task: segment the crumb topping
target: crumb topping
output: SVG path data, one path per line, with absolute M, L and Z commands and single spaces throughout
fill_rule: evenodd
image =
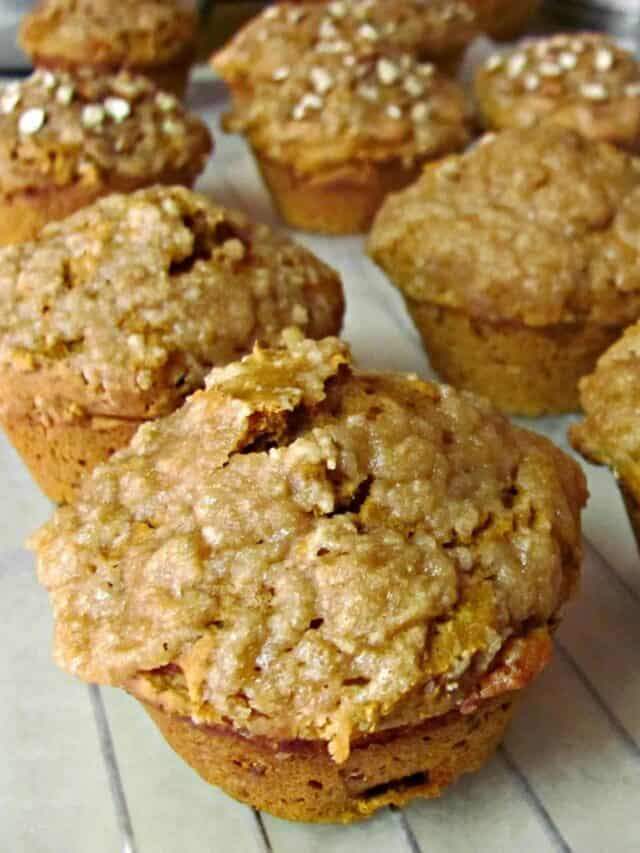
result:
M 604 34 L 580 33 L 526 41 L 513 50 L 490 56 L 478 74 L 476 86 L 481 104 L 485 108 L 490 122 L 495 121 L 497 126 L 530 126 L 542 120 L 551 118 L 569 126 L 576 126 L 582 114 L 587 116 L 581 120 L 586 127 L 587 118 L 605 120 L 604 108 L 618 111 L 618 122 L 625 121 L 624 110 L 629 112 L 628 123 L 634 117 L 637 132 L 640 112 L 640 65 L 633 55 Z
M 0 89 L 0 191 L 7 196 L 20 192 L 40 191 L 73 184 L 94 184 L 111 175 L 126 181 L 145 176 L 151 182 L 169 169 L 172 173 L 192 167 L 194 175 L 200 171 L 213 144 L 206 126 L 198 117 L 184 109 L 174 96 L 159 91 L 144 77 L 122 72 L 112 75 L 97 75 L 86 69 L 73 74 L 39 70 L 24 80 L 7 84 Z
M 237 102 L 225 120 L 225 129 L 246 133 L 255 147 L 268 157 L 291 164 L 300 172 L 337 167 L 364 157 L 375 160 L 398 156 L 408 165 L 426 157 L 433 157 L 463 148 L 471 139 L 471 110 L 463 91 L 457 84 L 439 73 L 433 64 L 419 62 L 408 54 L 376 56 L 317 57 L 311 54 L 292 67 L 278 69 L 275 79 L 257 84 L 251 97 Z
M 514 427 L 482 400 L 406 376 L 355 371 L 345 345 L 334 338 L 315 343 L 289 333 L 285 349 L 256 350 L 242 361 L 212 371 L 205 391 L 195 394 L 178 413 L 140 428 L 131 444 L 87 480 L 76 506 L 62 508 L 32 540 L 40 579 L 50 592 L 56 615 L 55 657 L 65 669 L 87 680 L 115 684 L 200 722 L 222 722 L 248 732 L 280 738 L 323 738 L 337 762 L 348 757 L 350 738 L 398 718 L 406 702 L 429 716 L 473 700 L 479 680 L 519 636 L 548 627 L 575 584 L 580 556 L 579 512 L 587 494 L 579 467 L 544 438 Z
M 424 172 L 416 184 L 388 198 L 379 214 L 369 239 L 368 251 L 410 298 L 463 309 L 471 315 L 494 321 L 515 320 L 534 326 L 559 323 L 590 322 L 613 326 L 633 322 L 640 313 L 640 247 L 636 236 L 640 223 L 640 162 L 607 144 L 587 140 L 574 131 L 550 124 L 527 130 L 507 130 L 484 139 L 484 143 L 462 156 L 450 157 Z
M 474 11 L 465 0 L 351 0 L 338 0 L 327 4 L 314 2 L 297 3 L 285 2 L 269 7 L 246 26 L 213 59 L 214 68 L 232 85 L 240 81 L 270 79 L 281 65 L 293 67 L 309 52 L 319 55 L 369 55 L 381 52 L 407 52 L 421 59 L 436 61 L 460 54 L 477 33 Z
M 584 419 L 580 422 L 571 425 L 569 435 L 574 447 L 592 461 L 610 466 L 640 501 L 640 324 L 636 324 L 626 330 L 623 336 L 601 357 L 593 374 L 581 380 L 580 387 Z
M 255 342 L 275 343 L 284 327 L 296 326 L 316 338 L 340 330 L 343 296 L 339 276 L 307 251 L 262 225 L 252 225 L 243 215 L 231 212 L 184 188 L 153 187 L 128 195 L 112 195 L 43 230 L 37 242 L 19 244 L 0 250 L 0 370 L 21 371 L 25 393 L 32 393 L 31 383 L 47 382 L 50 390 L 59 384 L 63 395 L 100 414 L 146 416 L 172 410 L 183 397 L 202 385 L 211 366 L 225 363 L 249 351 Z
M 112 2 L 112 0 L 41 0 L 23 19 L 19 37 L 21 45 L 28 54 L 40 59 L 50 60 L 54 59 L 129 67 L 151 66 L 170 62 L 194 47 L 197 18 L 194 3 L 189 0 L 137 0 L 133 3 Z

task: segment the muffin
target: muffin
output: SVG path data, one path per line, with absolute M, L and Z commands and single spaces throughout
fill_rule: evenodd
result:
M 441 75 L 431 63 L 419 63 L 407 54 L 377 57 L 305 55 L 292 68 L 283 68 L 277 79 L 259 84 L 248 98 L 237 101 L 223 123 L 227 131 L 245 133 L 264 179 L 283 218 L 291 226 L 310 231 L 340 234 L 365 232 L 386 195 L 407 185 L 415 178 L 426 161 L 463 148 L 471 138 L 471 119 L 467 98 L 457 83 Z
M 292 69 L 308 54 L 310 62 L 328 56 L 343 58 L 354 55 L 377 56 L 392 51 L 406 52 L 423 61 L 429 60 L 448 67 L 455 66 L 477 32 L 475 14 L 467 2 L 453 0 L 335 0 L 327 3 L 309 2 L 284 2 L 269 7 L 240 31 L 225 48 L 212 58 L 212 66 L 230 86 L 235 99 L 240 99 L 259 82 L 282 79 L 283 69 Z
M 435 795 L 460 775 L 481 766 L 501 739 L 517 697 L 548 661 L 559 611 L 576 586 L 580 560 L 580 509 L 587 495 L 580 468 L 545 438 L 515 427 L 482 400 L 408 376 L 365 372 L 353 368 L 346 346 L 334 338 L 315 343 L 291 332 L 280 349 L 261 350 L 209 375 L 205 391 L 195 393 L 177 413 L 140 428 L 131 444 L 86 480 L 75 506 L 63 507 L 33 539 L 40 579 L 50 592 L 56 616 L 55 658 L 63 668 L 85 680 L 122 687 L 142 702 L 173 748 L 206 779 L 253 806 L 292 820 L 348 822 L 368 815 L 385 805 Z
M 477 13 L 479 25 L 483 31 L 496 40 L 512 40 L 524 29 L 530 19 L 538 10 L 542 4 L 540 0 L 468 0 Z
M 140 423 L 174 411 L 193 390 L 200 388 L 212 366 L 225 364 L 248 352 L 256 341 L 275 343 L 284 327 L 297 326 L 312 338 L 340 330 L 344 306 L 339 276 L 304 249 L 272 231 L 183 188 L 152 187 L 130 195 L 112 195 L 62 221 L 45 227 L 36 242 L 19 244 L 0 250 L 0 423 L 45 493 L 54 501 L 71 501 L 84 474 L 130 440 Z
M 588 138 L 606 141 L 633 152 L 640 151 L 640 64 L 631 53 L 619 47 L 606 35 L 590 33 L 559 35 L 527 42 L 504 54 L 491 56 L 477 74 L 475 89 L 482 119 L 488 128 L 528 128 L 544 120 L 577 130 Z
M 196 116 L 186 111 L 173 95 L 157 90 L 146 78 L 122 72 L 112 76 L 96 76 L 92 71 L 81 71 L 76 74 L 37 71 L 27 79 L 0 87 L 0 245 L 33 239 L 47 222 L 64 218 L 76 210 L 111 192 L 129 192 L 154 183 L 191 185 L 202 169 L 212 148 L 212 140 L 205 124 Z
M 134 3 L 114 2 L 110 0 L 39 0 L 35 8 L 24 17 L 19 34 L 20 45 L 36 65 L 55 71 L 76 71 L 82 67 L 91 67 L 97 75 L 109 75 L 123 69 L 150 77 L 160 89 L 169 91 L 180 97 L 184 94 L 195 51 L 197 16 L 194 3 L 189 0 L 138 0 Z
M 506 130 L 462 156 L 448 158 L 428 168 L 413 186 L 389 198 L 376 218 L 367 249 L 403 293 L 433 366 L 447 382 L 487 396 L 504 412 L 531 416 L 571 411 L 579 408 L 578 379 L 592 371 L 599 356 L 640 314 L 640 246 L 637 235 L 640 224 L 640 163 L 607 144 L 590 141 L 570 130 L 549 123 L 529 130 Z
M 569 435 L 571 442 L 576 449 L 592 462 L 607 465 L 612 469 L 620 485 L 637 541 L 640 545 L 640 324 L 635 324 L 601 357 L 593 374 L 582 379 L 580 384 L 581 400 L 585 415 L 583 421 L 571 425 Z

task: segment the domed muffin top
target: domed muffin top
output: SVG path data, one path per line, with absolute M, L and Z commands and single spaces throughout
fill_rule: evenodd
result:
M 33 385 L 58 386 L 60 397 L 77 402 L 93 413 L 147 417 L 172 410 L 187 394 L 200 386 L 212 366 L 223 364 L 249 352 L 255 342 L 276 343 L 283 328 L 294 324 L 311 336 L 321 337 L 340 330 L 343 306 L 340 278 L 311 253 L 263 225 L 252 224 L 244 215 L 227 210 L 186 188 L 156 186 L 128 195 L 111 195 L 61 221 L 46 226 L 35 242 L 18 244 L 0 250 L 0 373 L 21 371 L 20 387 L 26 395 L 35 393 Z
M 124 184 L 145 178 L 149 181 L 166 179 L 166 173 L 177 174 L 187 169 L 195 176 L 201 169 L 212 147 L 211 137 L 203 120 L 185 109 L 173 95 L 160 91 L 145 77 L 122 72 L 115 74 L 97 74 L 88 68 L 72 73 L 38 70 L 25 80 L 10 83 L 0 88 L 0 192 L 9 197 L 16 192 L 55 192 L 57 188 L 92 184 L 109 179 Z
M 527 131 L 509 130 L 483 138 L 483 143 L 461 156 L 447 158 L 425 170 L 419 180 L 409 188 L 387 198 L 373 226 L 367 249 L 409 298 L 464 310 L 474 316 L 494 321 L 513 320 L 531 325 L 583 322 L 618 325 L 635 320 L 640 313 L 640 169 L 638 161 L 607 144 L 590 141 L 570 130 L 553 125 L 542 125 Z
M 42 0 L 23 18 L 19 38 L 21 45 L 29 55 L 39 59 L 111 65 L 142 66 L 166 63 L 193 49 L 197 20 L 194 3 L 189 0 L 136 0 L 132 3 L 103 0 Z
M 580 554 L 579 512 L 587 494 L 579 467 L 544 438 L 515 427 L 483 401 L 409 376 L 361 372 L 352 367 L 346 345 L 332 338 L 314 342 L 288 332 L 283 349 L 262 350 L 209 374 L 206 390 L 194 394 L 179 412 L 141 427 L 132 442 L 86 480 L 76 505 L 61 508 L 33 540 L 40 580 L 48 588 L 56 611 L 55 656 L 64 668 L 85 679 L 124 686 L 139 697 L 196 720 L 278 738 L 324 739 L 336 761 L 347 758 L 350 740 L 362 732 L 473 705 L 479 699 L 522 686 L 542 666 L 548 654 L 548 628 L 575 584 Z

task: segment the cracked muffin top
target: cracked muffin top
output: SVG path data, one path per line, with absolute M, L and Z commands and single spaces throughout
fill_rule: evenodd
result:
M 32 11 L 24 16 L 19 35 L 20 44 L 28 55 L 39 59 L 119 66 L 144 66 L 168 63 L 193 49 L 197 18 L 194 4 L 188 0 L 137 0 L 133 3 L 114 2 L 110 0 L 40 0 Z
M 626 329 L 623 336 L 601 357 L 593 374 L 582 379 L 580 383 L 581 401 L 585 416 L 581 422 L 572 424 L 570 428 L 570 439 L 575 448 L 591 461 L 610 466 L 633 491 L 636 498 L 640 500 L 640 323 Z
M 315 343 L 291 331 L 281 349 L 256 350 L 241 361 L 211 371 L 204 391 L 195 393 L 177 413 L 139 428 L 133 442 L 86 480 L 76 505 L 60 509 L 32 539 L 40 580 L 50 592 L 55 612 L 55 657 L 62 667 L 85 680 L 118 685 L 174 713 L 268 737 L 323 739 L 337 762 L 347 758 L 350 741 L 361 733 L 462 708 L 469 711 L 481 699 L 520 687 L 542 667 L 549 654 L 548 627 L 575 586 L 580 558 L 579 512 L 587 494 L 580 468 L 545 438 L 515 427 L 482 400 L 410 376 L 364 372 L 353 368 L 346 345 L 331 337 Z
M 526 42 L 511 51 L 489 57 L 476 77 L 476 92 L 482 115 L 488 127 L 500 129 L 506 127 L 528 128 L 544 120 L 575 129 L 587 137 L 606 141 L 634 151 L 640 149 L 640 65 L 634 56 L 605 35 L 593 33 L 579 33 L 555 36 Z
M 467 311 L 471 315 L 493 321 L 514 320 L 533 326 L 584 321 L 607 325 L 626 325 L 640 316 L 640 162 L 607 144 L 588 140 L 573 131 L 549 124 L 528 130 L 507 130 L 485 139 L 465 155 L 447 158 L 427 168 L 415 185 L 387 198 L 374 224 L 367 250 L 409 298 Z
M 250 97 L 237 99 L 224 121 L 225 130 L 245 133 L 252 144 L 263 156 L 290 165 L 302 173 L 337 168 L 356 162 L 399 158 L 408 166 L 421 159 L 438 156 L 462 149 L 471 139 L 471 107 L 461 87 L 437 71 L 433 64 L 418 62 L 408 54 L 358 57 L 324 56 L 306 54 L 291 68 L 283 67 L 273 80 L 256 85 Z
M 213 144 L 209 132 L 202 119 L 185 110 L 175 96 L 160 91 L 145 77 L 122 72 L 111 75 L 96 74 L 88 68 L 72 73 L 38 70 L 25 80 L 10 83 L 0 88 L 0 191 L 6 196 L 21 192 L 36 192 L 74 185 L 90 185 L 106 180 L 123 183 L 148 178 L 149 183 L 163 179 L 167 173 L 189 172 L 194 178 L 202 169 Z
M 347 57 L 384 54 L 390 51 L 407 52 L 421 59 L 447 60 L 460 54 L 477 33 L 474 11 L 467 2 L 455 0 L 334 0 L 334 2 L 280 3 L 269 7 L 241 30 L 212 60 L 213 66 L 231 86 L 279 78 L 283 68 L 291 68 L 308 55 L 319 60 L 327 56 Z
M 73 400 L 93 413 L 146 417 L 172 410 L 191 391 L 202 386 L 211 366 L 227 363 L 251 350 L 254 342 L 276 343 L 283 328 L 294 324 L 314 338 L 338 332 L 344 307 L 339 277 L 309 252 L 263 225 L 255 225 L 239 213 L 231 212 L 184 188 L 153 187 L 128 195 L 110 195 L 66 219 L 46 226 L 37 240 L 0 249 L 0 374 L 20 373 L 20 383 L 12 382 L 12 406 L 21 394 L 30 399 L 43 393 Z

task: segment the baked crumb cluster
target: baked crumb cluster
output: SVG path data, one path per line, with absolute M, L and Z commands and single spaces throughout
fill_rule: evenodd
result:
M 588 140 L 573 131 L 551 124 L 526 130 L 509 130 L 485 138 L 484 143 L 462 156 L 449 157 L 426 171 L 413 186 L 389 198 L 377 219 L 369 239 L 369 251 L 410 298 L 464 310 L 486 320 L 516 320 L 532 326 L 580 322 L 616 325 L 633 322 L 640 312 L 640 258 L 637 235 L 640 224 L 640 169 L 637 160 L 607 145 Z
M 275 344 L 283 327 L 295 325 L 313 337 L 338 331 L 343 307 L 339 276 L 307 251 L 267 228 L 183 188 L 154 187 L 128 195 L 112 195 L 62 221 L 45 227 L 36 243 L 17 244 L 0 251 L 0 369 L 23 372 L 27 385 L 31 376 L 41 383 L 63 380 L 62 394 L 81 401 L 86 396 L 93 409 L 110 406 L 110 414 L 149 415 L 145 405 L 151 400 L 154 411 L 166 411 L 199 386 L 212 365 L 228 362 L 249 351 L 255 341 Z
M 86 481 L 76 506 L 63 507 L 34 538 L 40 578 L 52 596 L 56 616 L 55 655 L 62 667 L 87 680 L 121 685 L 171 712 L 269 737 L 324 739 L 337 762 L 347 758 L 351 736 L 405 720 L 439 715 L 467 701 L 486 673 L 501 663 L 513 666 L 524 648 L 519 639 L 540 627 L 544 633 L 574 586 L 580 556 L 579 509 L 586 497 L 580 469 L 544 438 L 514 427 L 482 400 L 408 376 L 365 373 L 352 368 L 346 345 L 333 338 L 314 343 L 290 332 L 284 349 L 257 350 L 241 361 L 211 371 L 205 391 L 194 394 L 179 412 L 141 427 L 130 445 Z
M 474 10 L 463 0 L 432 0 L 333 0 L 333 2 L 281 3 L 269 7 L 240 31 L 214 59 L 214 66 L 229 83 L 245 78 L 250 81 L 272 77 L 280 65 L 295 64 L 305 52 L 321 56 L 336 55 L 340 56 L 382 54 L 391 51 L 405 51 L 423 58 L 443 58 L 460 53 L 477 33 Z
M 581 400 L 585 415 L 583 421 L 570 425 L 570 436 L 572 444 L 589 459 L 610 466 L 636 496 L 640 496 L 640 427 L 638 421 L 638 413 L 640 406 L 640 326 L 636 324 L 626 330 L 624 334 L 600 359 L 594 373 L 580 382 Z
M 74 73 L 39 70 L 23 81 L 9 83 L 0 89 L 0 188 L 6 197 L 18 192 L 43 190 L 43 180 L 55 186 L 66 186 L 76 181 L 89 184 L 97 182 L 105 175 L 116 175 L 123 180 L 164 175 L 167 170 L 177 173 L 186 167 L 194 168 L 197 162 L 203 163 L 212 146 L 211 138 L 205 124 L 197 117 L 187 112 L 173 95 L 159 91 L 145 77 L 122 72 L 111 75 L 81 69 Z
M 361 158 L 363 150 L 373 160 L 397 156 L 409 166 L 417 158 L 461 148 L 471 139 L 471 108 L 462 90 L 453 82 L 442 76 L 431 63 L 418 61 L 407 53 L 381 56 L 358 56 L 348 53 L 343 56 L 306 55 L 291 66 L 282 65 L 273 72 L 272 80 L 255 86 L 254 97 L 236 103 L 225 120 L 226 129 L 247 133 L 253 145 L 268 157 L 295 164 L 296 169 L 303 172 Z
M 514 51 L 490 56 L 483 66 L 486 79 L 490 78 L 492 86 L 502 92 L 512 94 L 537 93 L 559 99 L 579 97 L 588 102 L 597 102 L 623 97 L 640 98 L 640 66 L 631 53 L 617 46 L 610 38 L 596 34 L 584 33 L 575 35 L 557 35 L 550 38 L 525 42 Z
M 24 17 L 20 33 L 21 44 L 30 55 L 46 57 L 50 61 L 56 57 L 69 61 L 89 60 L 93 63 L 144 65 L 173 61 L 193 46 L 197 19 L 194 3 L 189 0 L 136 0 L 132 2 L 113 2 L 109 0 L 40 0 L 33 10 Z

